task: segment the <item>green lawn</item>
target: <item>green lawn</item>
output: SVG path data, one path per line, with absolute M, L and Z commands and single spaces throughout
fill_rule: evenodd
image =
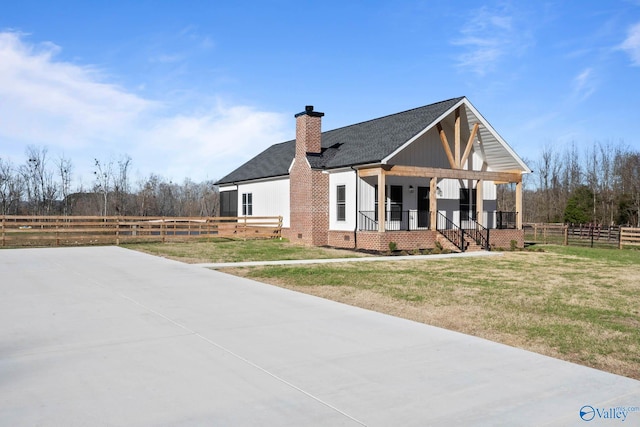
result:
M 377 263 L 354 263 L 295 266 L 269 266 L 226 270 L 231 273 L 366 308 L 470 334 L 631 377 L 640 379 L 640 251 L 547 246 L 544 252 L 505 252 L 502 257 L 459 258 L 431 261 L 404 261 Z

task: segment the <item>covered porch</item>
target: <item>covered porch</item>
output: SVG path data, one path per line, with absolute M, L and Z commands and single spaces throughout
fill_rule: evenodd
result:
M 370 232 L 383 233 L 395 233 L 398 240 L 408 240 L 412 249 L 420 242 L 417 235 L 397 234 L 403 232 L 424 234 L 422 244 L 432 247 L 440 234 L 463 251 L 472 244 L 488 250 L 492 247 L 492 236 L 494 241 L 493 247 L 510 247 L 510 240 L 516 240 L 519 246 L 523 245 L 522 226 L 522 175 L 521 171 L 513 172 L 480 171 L 395 165 L 379 165 L 358 170 L 358 179 L 361 187 L 357 223 L 357 232 L 368 236 Z M 515 212 L 496 211 L 495 183 L 515 183 Z

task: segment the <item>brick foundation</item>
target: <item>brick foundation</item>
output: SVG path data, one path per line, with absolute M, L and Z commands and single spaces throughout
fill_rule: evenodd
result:
M 344 249 L 356 249 L 382 252 L 389 251 L 389 242 L 395 242 L 398 250 L 432 249 L 436 247 L 436 240 L 444 248 L 453 252 L 460 251 L 456 247 L 437 231 L 421 230 L 419 231 L 389 231 L 382 233 L 371 231 L 360 231 L 356 234 L 352 231 L 331 231 L 324 233 L 327 246 Z M 512 240 L 516 240 L 516 248 L 524 248 L 524 232 L 520 230 L 503 230 L 491 229 L 490 234 L 490 243 L 492 248 L 510 249 Z M 282 228 L 282 236 L 293 242 L 300 241 L 296 233 L 290 229 Z
M 516 248 L 524 248 L 524 231 L 515 229 L 492 229 L 489 231 L 490 235 L 489 240 L 491 248 L 498 248 L 509 249 L 511 246 L 511 242 L 512 240 L 516 241 Z
M 327 236 L 328 240 L 328 246 L 344 249 L 356 249 L 355 246 L 356 242 L 355 235 L 353 231 L 329 231 Z
M 388 231 L 384 233 L 363 231 L 357 233 L 357 243 L 358 249 L 378 251 L 389 251 L 389 242 L 395 242 L 398 250 L 404 250 L 425 249 L 434 248 L 438 233 L 430 230 L 421 230 L 419 231 Z

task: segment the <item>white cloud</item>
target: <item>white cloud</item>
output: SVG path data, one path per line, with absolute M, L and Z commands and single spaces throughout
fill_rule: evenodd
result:
M 632 63 L 636 66 L 640 66 L 640 21 L 630 28 L 627 33 L 627 37 L 624 41 L 620 46 L 621 49 L 627 52 L 631 59 Z
M 580 101 L 586 100 L 589 97 L 595 92 L 596 88 L 595 74 L 592 68 L 587 68 L 582 71 L 574 78 L 573 83 L 573 91 L 572 95 L 573 99 Z
M 118 134 L 118 127 L 128 126 L 144 113 L 153 109 L 157 103 L 140 98 L 121 89 L 114 85 L 102 82 L 100 74 L 97 69 L 54 60 L 61 48 L 49 43 L 30 45 L 24 42 L 18 33 L 0 33 L 0 136 L 18 141 L 48 143 L 65 147 L 76 147 L 86 145 L 90 139 L 108 140 Z
M 84 183 L 87 184 L 93 158 L 130 154 L 133 160 L 132 167 L 143 175 L 154 173 L 176 180 L 188 177 L 197 180 L 219 178 L 269 145 L 286 139 L 285 132 L 291 125 L 284 115 L 259 110 L 248 106 L 227 105 L 220 100 L 214 106 L 190 105 L 190 111 L 183 111 L 179 114 L 173 113 L 178 107 L 170 102 L 146 99 L 108 81 L 100 71 L 91 66 L 79 65 L 56 59 L 61 48 L 51 43 L 34 44 L 26 41 L 26 36 L 13 32 L 0 33 L 0 155 L 18 157 L 27 145 L 47 146 L 50 154 L 70 156 L 79 175 L 85 173 Z
M 461 47 L 463 52 L 456 56 L 458 67 L 482 76 L 493 70 L 498 65 L 498 61 L 508 55 L 515 55 L 526 46 L 524 33 L 514 25 L 514 17 L 505 11 L 492 11 L 484 7 L 473 12 L 472 17 L 464 23 L 460 31 L 460 36 L 451 42 L 455 46 Z

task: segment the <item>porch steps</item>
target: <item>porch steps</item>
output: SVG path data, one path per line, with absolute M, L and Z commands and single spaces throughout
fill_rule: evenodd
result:
M 461 252 L 459 248 L 450 241 L 447 237 L 442 234 L 442 232 L 439 232 L 436 237 L 436 241 L 439 242 L 442 247 L 442 248 L 455 253 Z
M 473 252 L 482 251 L 484 250 L 480 244 L 479 246 L 475 240 L 466 235 L 465 236 L 465 245 L 466 243 L 465 251 L 468 252 Z
M 440 231 L 436 239 L 440 244 L 443 248 L 448 250 L 451 252 L 461 252 L 461 250 L 455 245 L 445 236 Z M 484 249 L 472 238 L 469 235 L 465 234 L 465 252 L 474 252 L 483 251 Z

